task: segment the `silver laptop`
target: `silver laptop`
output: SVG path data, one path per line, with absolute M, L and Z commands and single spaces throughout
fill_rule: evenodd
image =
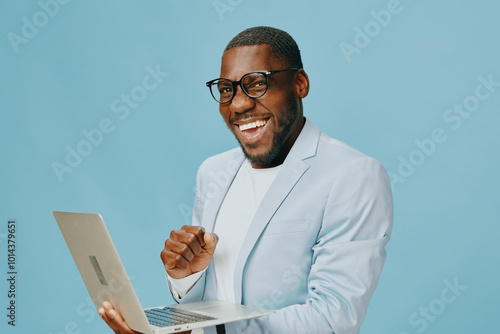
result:
M 99 309 L 104 301 L 109 301 L 133 330 L 147 334 L 172 333 L 258 317 L 273 313 L 273 311 L 218 301 L 205 301 L 145 309 L 143 310 L 102 218 L 100 214 L 64 212 L 53 211 L 55 218 L 96 308 Z

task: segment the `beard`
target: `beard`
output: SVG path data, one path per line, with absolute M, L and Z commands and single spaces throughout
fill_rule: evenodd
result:
M 281 153 L 285 143 L 288 138 L 293 126 L 299 117 L 299 107 L 295 97 L 292 93 L 287 101 L 286 112 L 284 112 L 279 120 L 278 128 L 274 130 L 274 134 L 271 149 L 266 154 L 259 156 L 251 156 L 240 142 L 240 146 L 243 151 L 245 156 L 249 161 L 250 163 L 263 166 L 272 166 Z

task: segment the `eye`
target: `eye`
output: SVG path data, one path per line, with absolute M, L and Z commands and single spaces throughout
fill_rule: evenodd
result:
M 252 97 L 259 97 L 263 95 L 267 89 L 267 86 L 265 78 L 256 78 L 256 79 L 252 81 L 247 83 L 245 86 L 245 88 L 248 94 Z
M 248 88 L 258 88 L 266 85 L 266 81 L 264 80 L 258 80 L 253 82 L 248 85 Z
M 233 90 L 233 89 L 232 85 L 229 85 L 225 83 L 223 84 L 219 84 L 217 89 L 220 94 L 231 94 Z

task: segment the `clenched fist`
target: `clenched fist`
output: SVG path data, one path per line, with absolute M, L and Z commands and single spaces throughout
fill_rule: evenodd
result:
M 184 278 L 194 273 L 199 272 L 207 268 L 211 260 L 218 241 L 218 236 L 213 233 L 206 233 L 204 227 L 196 226 L 184 225 L 180 231 L 174 230 L 170 233 L 170 237 L 166 240 L 164 248 L 161 253 L 161 258 L 164 264 L 166 270 L 169 276 L 175 279 L 179 279 Z

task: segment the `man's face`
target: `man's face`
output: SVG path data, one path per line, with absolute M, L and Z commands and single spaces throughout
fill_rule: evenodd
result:
M 268 89 L 265 95 L 256 99 L 248 97 L 238 85 L 236 93 L 231 102 L 224 104 L 220 104 L 219 110 L 226 123 L 235 136 L 254 168 L 262 168 L 271 167 L 281 164 L 285 158 L 302 128 L 303 120 L 300 102 L 295 93 L 294 78 L 297 71 L 289 71 L 273 74 L 268 77 Z M 220 77 L 227 78 L 237 82 L 244 75 L 250 72 L 260 71 L 281 70 L 289 67 L 273 56 L 269 44 L 236 47 L 225 52 L 222 58 Z

